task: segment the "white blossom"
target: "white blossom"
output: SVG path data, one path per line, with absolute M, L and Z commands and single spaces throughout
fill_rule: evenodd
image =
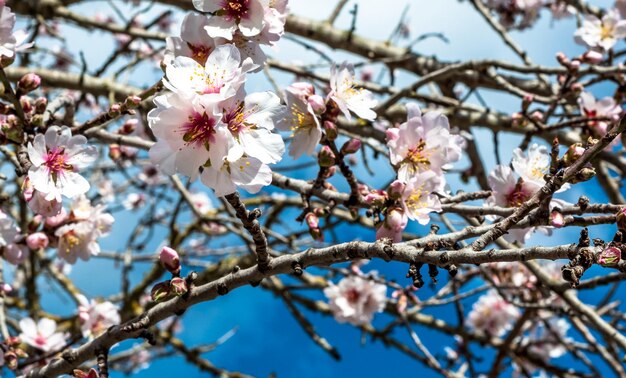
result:
M 330 308 L 336 320 L 341 323 L 346 322 L 356 325 L 360 325 L 367 324 L 371 322 L 375 313 L 383 311 L 386 301 L 386 293 L 387 289 L 385 285 L 377 283 L 370 279 L 359 276 L 349 276 L 344 278 L 336 285 L 330 282 L 328 287 L 324 289 L 324 294 L 329 300 Z

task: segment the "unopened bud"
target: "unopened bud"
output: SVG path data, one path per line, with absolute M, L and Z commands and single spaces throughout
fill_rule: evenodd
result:
M 48 246 L 49 242 L 47 235 L 41 232 L 37 232 L 27 236 L 26 241 L 26 243 L 30 249 L 35 251 L 37 250 L 46 248 Z
M 181 269 L 181 265 L 179 255 L 175 250 L 169 247 L 164 246 L 160 252 L 159 259 L 163 267 L 171 273 L 175 275 L 179 274 Z
M 530 94 L 525 94 L 522 101 L 522 109 L 525 113 L 534 100 L 534 95 Z
M 324 167 L 326 168 L 335 165 L 335 156 L 329 146 L 323 146 L 318 154 L 318 162 L 320 167 Z
M 324 121 L 323 125 L 326 134 L 326 138 L 331 141 L 333 141 L 337 138 L 338 134 L 338 132 L 337 127 L 335 123 L 330 121 Z
M 114 103 L 116 104 L 111 105 L 110 110 L 109 108 L 108 115 L 111 117 L 116 117 L 120 115 L 121 113 L 121 105 L 118 103 Z
M 556 54 L 556 58 L 559 63 L 564 66 L 569 66 L 570 62 L 570 61 L 563 52 L 559 52 Z
M 585 166 L 575 175 L 573 179 L 570 180 L 571 183 L 578 183 L 587 181 L 595 177 L 596 173 L 595 168 L 591 166 Z
M 121 148 L 118 144 L 111 144 L 109 147 L 109 157 L 113 160 L 118 160 L 121 156 L 122 155 Z
M 579 159 L 584 153 L 585 149 L 582 145 L 582 143 L 576 143 L 572 145 L 568 148 L 568 149 L 564 156 L 563 160 L 565 164 L 565 166 L 569 166 Z
M 40 97 L 36 99 L 34 104 L 35 110 L 36 113 L 41 114 L 45 112 L 48 102 L 46 98 L 44 97 Z
M 405 183 L 399 180 L 394 180 L 389 186 L 388 190 L 387 190 L 390 197 L 391 198 L 396 200 L 401 198 L 404 191 L 405 191 L 406 185 Z
M 127 97 L 125 101 L 125 106 L 129 108 L 133 108 L 138 106 L 141 102 L 142 101 L 141 97 L 134 95 Z
M 586 63 L 597 64 L 603 61 L 604 59 L 603 54 L 597 51 L 590 50 L 585 53 L 581 56 L 582 61 Z
M 620 262 L 621 258 L 621 249 L 612 246 L 605 249 L 598 254 L 597 259 L 598 264 L 606 267 L 615 266 Z
M 37 89 L 41 84 L 41 77 L 34 73 L 28 73 L 23 76 L 18 82 L 17 87 L 19 91 L 23 94 L 29 93 Z
M 319 228 L 319 220 L 316 214 L 310 212 L 306 214 L 305 219 L 306 222 L 308 227 L 311 228 Z
M 341 151 L 342 154 L 345 155 L 356 153 L 361 147 L 361 141 L 357 139 L 351 139 L 348 141 L 342 146 Z
M 550 222 L 552 226 L 556 228 L 560 228 L 564 226 L 565 222 L 565 220 L 563 214 L 557 209 L 555 209 L 551 211 L 550 218 Z
M 185 295 L 188 291 L 188 289 L 186 281 L 182 278 L 178 277 L 174 277 L 170 282 L 170 290 L 171 294 L 178 296 Z
M 168 298 L 170 294 L 170 283 L 169 281 L 166 281 L 158 283 L 152 288 L 151 293 L 151 297 L 154 302 L 159 302 L 164 300 Z

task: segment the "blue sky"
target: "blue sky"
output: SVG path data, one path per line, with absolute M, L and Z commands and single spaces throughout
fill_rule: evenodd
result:
M 436 376 L 416 362 L 370 338 L 362 345 L 360 332 L 349 326 L 338 324 L 330 318 L 308 313 L 320 334 L 340 350 L 343 358 L 339 363 L 333 360 L 310 340 L 278 299 L 259 288 L 245 287 L 213 301 L 192 308 L 184 316 L 184 329 L 180 336 L 191 346 L 214 341 L 233 328 L 237 328 L 236 334 L 223 345 L 204 356 L 218 367 L 259 376 L 267 376 L 274 371 L 280 377 L 340 377 L 351 376 L 374 377 L 406 374 L 427 377 Z M 390 34 L 406 4 L 411 4 L 408 14 L 413 38 L 423 33 L 443 32 L 450 42 L 445 43 L 438 39 L 428 39 L 415 46 L 415 51 L 425 55 L 433 55 L 443 60 L 476 59 L 490 58 L 519 61 L 467 2 L 452 0 L 382 1 L 360 0 L 356 33 L 375 39 L 384 39 Z M 583 48 L 574 44 L 572 36 L 576 26 L 574 19 L 552 22 L 549 14 L 544 13 L 534 29 L 523 33 L 512 32 L 513 36 L 538 64 L 554 65 L 556 52 L 563 51 L 570 56 L 583 52 Z M 79 261 L 71 275 L 89 296 L 107 296 L 119 290 L 120 267 L 107 260 L 93 259 L 87 263 Z M 84 52 L 88 63 L 94 67 L 110 54 L 111 40 L 98 32 L 86 34 L 68 26 L 64 33 L 72 50 Z M 177 357 L 154 362 L 150 369 L 137 373 L 136 377 L 172 376 L 199 377 L 203 374 Z M 120 214 L 112 235 L 102 241 L 103 250 L 119 251 L 128 235 L 128 228 L 143 215 L 139 213 Z M 290 0 L 293 13 L 316 19 L 327 17 L 336 1 Z M 311 62 L 317 59 L 313 54 L 288 41 L 282 41 L 270 55 L 285 62 Z M 69 300 L 61 297 L 44 283 L 43 305 L 46 310 L 70 313 L 74 311 Z M 394 176 L 388 162 L 380 161 L 373 164 L 378 176 L 371 178 L 364 169 L 357 169 L 358 176 L 374 187 L 382 185 Z M 443 347 L 451 343 L 450 338 L 426 329 L 417 327 L 420 337 L 436 356 L 442 354 Z M 159 72 L 147 65 L 122 79 L 139 86 L 150 85 L 159 78 Z M 373 262 L 367 266 L 403 283 L 407 267 L 402 264 Z M 504 111 L 514 111 L 519 104 L 507 95 L 483 92 L 483 97 L 494 108 Z M 593 202 L 607 201 L 592 182 L 577 186 L 568 193 L 567 197 L 574 202 L 581 193 L 589 196 Z M 374 232 L 347 225 L 339 228 L 340 241 L 359 239 L 373 240 Z M 474 136 L 481 141 L 481 151 L 489 170 L 495 165 L 490 132 L 480 131 Z M 510 161 L 512 150 L 519 142 L 519 137 L 506 134 L 500 137 L 502 162 Z M 272 89 L 261 73 L 249 78 L 246 88 L 249 92 Z M 579 230 L 560 232 L 558 237 L 549 239 L 550 244 L 573 242 Z M 106 8 L 106 2 L 94 2 L 74 9 L 87 15 Z M 359 57 L 319 47 L 338 60 L 362 61 Z M 339 27 L 348 29 L 351 19 L 347 11 L 355 1 L 351 1 L 335 24 Z M 133 272 L 132 281 L 137 283 L 149 266 L 139 264 Z M 454 175 L 447 177 L 451 188 L 469 190 Z M 436 316 L 454 321 L 453 313 L 446 307 L 437 309 Z M 416 79 L 400 72 L 396 85 L 411 84 Z M 315 177 L 316 170 L 310 169 L 297 172 L 296 177 L 310 179 Z M 610 227 L 594 230 L 594 237 L 607 236 L 615 231 Z M 157 251 L 161 241 L 155 238 L 146 247 L 146 253 Z M 280 83 L 287 86 L 291 79 L 290 75 L 275 74 Z M 434 292 L 427 287 L 417 294 L 424 300 Z M 428 232 L 423 226 L 411 225 L 410 230 L 417 233 Z M 407 334 L 399 329 L 392 336 L 408 341 Z M 382 315 L 375 319 L 374 325 L 383 325 L 389 319 Z M 536 236 L 530 244 L 547 243 L 548 239 Z M 608 95 L 608 88 L 596 88 L 595 95 Z M 595 292 L 582 294 L 583 300 L 599 294 Z M 608 5 L 609 1 L 597 1 L 596 5 Z M 593 269 L 589 274 L 600 274 L 601 270 Z M 196 185 L 197 190 L 209 190 Z M 124 343 L 124 347 L 137 341 Z M 472 301 L 465 303 L 467 309 Z

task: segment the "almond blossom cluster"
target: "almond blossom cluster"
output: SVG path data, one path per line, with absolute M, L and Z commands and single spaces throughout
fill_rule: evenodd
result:
M 312 155 L 320 142 L 325 131 L 326 138 L 333 140 L 337 137 L 336 122 L 340 113 L 350 121 L 353 113 L 363 120 L 374 121 L 376 114 L 373 109 L 378 103 L 371 92 L 358 86 L 353 64 L 343 62 L 338 68 L 334 63 L 331 67 L 330 91 L 325 97 L 316 93 L 315 88 L 311 84 L 304 82 L 296 82 L 285 89 L 285 100 L 287 111 L 283 121 L 276 126 L 281 130 L 291 132 L 292 141 L 289 148 L 289 155 L 296 159 L 303 155 Z
M 547 147 L 534 144 L 529 148 L 528 155 L 518 148 L 513 151 L 512 167 L 505 165 L 498 165 L 489 173 L 488 180 L 491 190 L 491 195 L 485 202 L 485 206 L 498 206 L 508 208 L 519 207 L 527 201 L 546 184 L 544 176 L 549 173 L 550 165 L 550 156 Z M 536 229 L 549 234 L 549 230 L 545 227 L 529 227 L 509 230 L 504 238 L 510 241 L 525 242 Z M 553 199 L 550 207 L 565 206 L 565 202 Z M 569 184 L 564 184 L 558 193 L 569 189 Z
M 243 66 L 247 70 L 257 71 L 261 69 L 267 58 L 260 46 L 274 46 L 284 33 L 284 26 L 287 15 L 287 0 L 269 1 L 250 0 L 240 1 L 194 1 L 194 6 L 199 10 L 205 12 L 213 12 L 212 16 L 195 13 L 190 13 L 185 16 L 179 37 L 167 37 L 166 42 L 166 48 L 164 62 L 168 64 L 179 56 L 189 57 L 204 65 L 209 55 L 217 47 L 222 45 L 231 44 L 239 50 Z
M 465 139 L 459 135 L 451 133 L 447 117 L 436 111 L 430 111 L 424 114 L 416 104 L 407 104 L 407 120 L 398 127 L 387 129 L 387 143 L 390 153 L 390 160 L 396 169 L 398 178 L 390 186 L 386 192 L 372 192 L 365 198 L 367 202 L 384 209 L 385 219 L 378 225 L 377 238 L 388 238 L 396 242 L 401 241 L 401 234 L 409 220 L 415 220 L 424 225 L 430 222 L 430 213 L 441 211 L 441 204 L 437 192 L 442 192 L 446 184 L 444 173 L 455 162 L 459 161 L 465 147 Z
M 189 15 L 184 19 L 181 37 L 168 38 L 168 48 L 164 62 L 166 76 L 163 83 L 170 92 L 155 98 L 156 107 L 148 115 L 149 125 L 158 141 L 150 150 L 150 159 L 166 174 L 182 173 L 194 180 L 199 177 L 204 184 L 214 189 L 217 196 L 232 194 L 239 186 L 253 194 L 271 183 L 272 173 L 269 165 L 281 161 L 285 147 L 281 136 L 273 132 L 284 117 L 285 109 L 276 95 L 270 92 L 246 93 L 244 86 L 246 74 L 260 67 L 265 59 L 250 52 L 258 50 L 248 44 L 271 44 L 279 39 L 283 32 L 286 15 L 286 1 L 271 2 L 249 1 L 208 1 L 193 1 L 197 9 L 206 12 L 214 12 L 212 16 Z

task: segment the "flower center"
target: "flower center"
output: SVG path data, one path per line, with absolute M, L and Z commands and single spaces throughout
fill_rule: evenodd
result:
M 507 207 L 519 207 L 524 203 L 531 197 L 531 193 L 529 193 L 523 189 L 521 178 L 516 185 L 513 191 L 508 194 L 506 198 L 507 203 Z
M 315 127 L 316 125 L 312 115 L 310 113 L 301 111 L 297 106 L 293 105 L 291 107 L 291 113 L 294 118 L 291 127 L 291 129 L 294 134 L 300 131 L 306 131 L 311 129 Z
M 361 295 L 359 291 L 353 288 L 352 288 L 348 290 L 345 295 L 349 303 L 353 304 L 357 302 L 359 299 Z
M 43 346 L 47 344 L 47 338 L 39 334 L 38 334 L 36 338 L 34 339 L 35 343 L 39 346 Z
M 216 132 L 215 128 L 216 122 L 215 118 L 209 117 L 204 111 L 202 114 L 196 112 L 188 117 L 188 122 L 182 125 L 183 139 L 187 145 L 193 144 L 194 145 L 205 145 L 208 149 L 208 144 L 214 143 L 215 139 L 214 135 Z
M 62 237 L 65 242 L 65 254 L 69 254 L 71 250 L 80 244 L 80 238 L 76 235 L 75 231 L 71 230 L 64 234 Z
M 244 103 L 240 101 L 236 108 L 227 113 L 223 114 L 223 122 L 227 124 L 230 131 L 235 135 L 236 135 L 243 131 L 248 127 L 245 123 L 245 115 L 243 109 Z
M 242 19 L 248 18 L 249 14 L 249 6 L 250 0 L 226 0 L 221 2 L 222 9 L 227 20 L 232 20 L 239 21 Z
M 409 162 L 415 167 L 417 171 L 421 171 L 419 169 L 428 170 L 431 164 L 428 158 L 428 154 L 426 150 L 426 144 L 424 140 L 420 139 L 419 143 L 414 147 L 408 150 L 405 160 Z
M 64 148 L 54 148 L 48 152 L 45 158 L 44 164 L 48 169 L 49 173 L 53 176 L 54 181 L 56 181 L 59 175 L 64 171 L 73 169 L 72 165 L 67 163 L 67 157 L 65 154 Z
M 600 32 L 600 37 L 602 40 L 607 39 L 613 38 L 614 34 L 614 30 L 613 26 L 611 26 L 603 24 L 601 27 Z

